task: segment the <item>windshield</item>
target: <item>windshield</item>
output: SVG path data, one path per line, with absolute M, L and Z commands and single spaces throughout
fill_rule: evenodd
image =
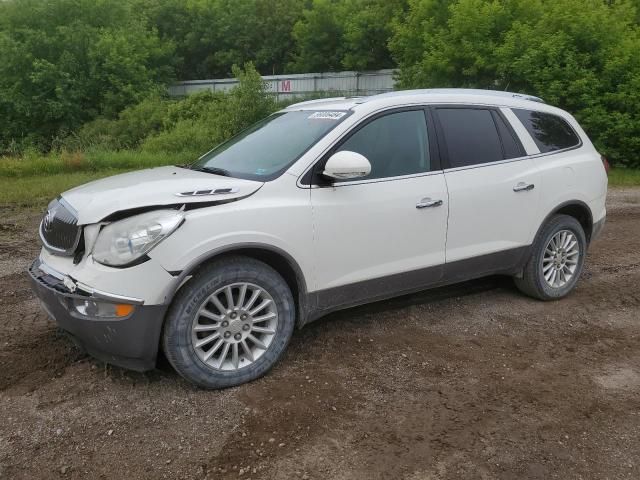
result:
M 229 176 L 254 180 L 266 181 L 277 177 L 327 133 L 348 116 L 346 111 L 311 111 L 307 110 L 276 113 L 255 124 L 229 140 L 221 144 L 203 156 L 191 166 L 191 168 Z

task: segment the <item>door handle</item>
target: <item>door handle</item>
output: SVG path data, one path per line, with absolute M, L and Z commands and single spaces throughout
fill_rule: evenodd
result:
M 533 190 L 535 186 L 534 184 L 529 184 L 524 182 L 520 182 L 514 186 L 513 189 L 514 192 L 529 191 Z
M 443 202 L 442 200 L 432 200 L 429 198 L 425 198 L 416 204 L 416 208 L 419 209 L 442 206 Z

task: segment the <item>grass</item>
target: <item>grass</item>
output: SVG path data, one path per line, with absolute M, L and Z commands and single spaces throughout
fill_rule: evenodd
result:
M 640 169 L 612 168 L 609 173 L 609 186 L 640 186 Z
M 180 155 L 154 154 L 148 152 L 131 150 L 117 151 L 94 150 L 86 152 L 57 152 L 44 156 L 30 152 L 19 158 L 0 158 L 0 205 L 43 206 L 59 194 L 75 186 L 100 178 L 128 171 L 163 165 L 185 163 L 196 158 L 196 154 L 186 152 Z M 609 174 L 609 183 L 610 187 L 640 186 L 640 169 L 612 168 Z
M 0 177 L 0 205 L 39 206 L 46 206 L 48 202 L 59 194 L 71 188 L 89 181 L 123 172 L 125 170 L 115 170 L 111 169 L 97 172 L 86 172 L 64 173 L 16 178 Z
M 64 151 L 41 155 L 29 153 L 21 157 L 13 158 L 6 157 L 0 158 L 0 178 L 13 177 L 13 178 L 59 174 L 64 173 L 91 172 L 99 172 L 107 170 L 127 170 L 147 168 L 156 166 L 186 163 L 195 159 L 198 155 L 189 152 L 179 155 L 152 153 L 134 150 L 109 151 L 99 150 L 91 150 L 86 152 L 70 152 Z
M 29 152 L 21 157 L 0 157 L 0 205 L 43 206 L 62 192 L 79 185 L 96 179 L 129 171 L 165 165 L 173 165 L 192 161 L 199 155 L 189 152 L 180 155 L 158 154 L 132 150 L 114 151 L 92 150 L 87 152 L 57 152 L 44 155 Z

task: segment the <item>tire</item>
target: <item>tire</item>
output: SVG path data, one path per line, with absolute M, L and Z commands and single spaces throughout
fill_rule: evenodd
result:
M 530 256 L 524 267 L 522 277 L 514 277 L 515 283 L 519 290 L 531 297 L 547 301 L 563 298 L 573 290 L 582 272 L 587 246 L 585 233 L 580 223 L 573 217 L 566 215 L 555 215 L 545 224 L 535 239 Z M 554 244 L 550 243 L 553 239 L 559 244 L 564 232 L 568 232 L 565 237 L 569 243 L 562 248 L 554 249 Z M 577 254 L 572 254 L 575 248 L 569 249 L 568 246 L 572 245 L 574 240 Z M 569 279 L 569 268 L 574 268 Z M 556 270 L 556 277 L 553 276 L 553 270 Z M 545 258 L 548 245 L 550 249 Z M 567 283 L 562 283 L 563 276 Z M 559 253 L 552 255 L 554 251 Z
M 248 257 L 234 256 L 216 260 L 199 270 L 190 281 L 180 289 L 169 310 L 164 326 L 162 339 L 164 353 L 171 365 L 182 377 L 196 385 L 208 389 L 218 389 L 240 385 L 263 376 L 275 365 L 285 351 L 295 327 L 296 313 L 294 300 L 290 289 L 279 273 L 264 263 Z

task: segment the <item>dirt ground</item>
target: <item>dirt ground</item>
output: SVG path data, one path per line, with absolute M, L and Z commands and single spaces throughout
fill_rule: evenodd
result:
M 583 279 L 570 298 L 548 304 L 519 295 L 509 279 L 489 278 L 334 314 L 296 333 L 284 359 L 263 380 L 217 393 L 191 388 L 163 361 L 155 372 L 139 374 L 108 366 L 81 355 L 42 312 L 29 289 L 25 269 L 37 252 L 36 230 L 40 211 L 0 208 L 0 478 L 128 478 L 407 479 L 640 479 L 640 189 L 620 189 L 610 192 L 608 221 L 602 237 L 591 246 Z

